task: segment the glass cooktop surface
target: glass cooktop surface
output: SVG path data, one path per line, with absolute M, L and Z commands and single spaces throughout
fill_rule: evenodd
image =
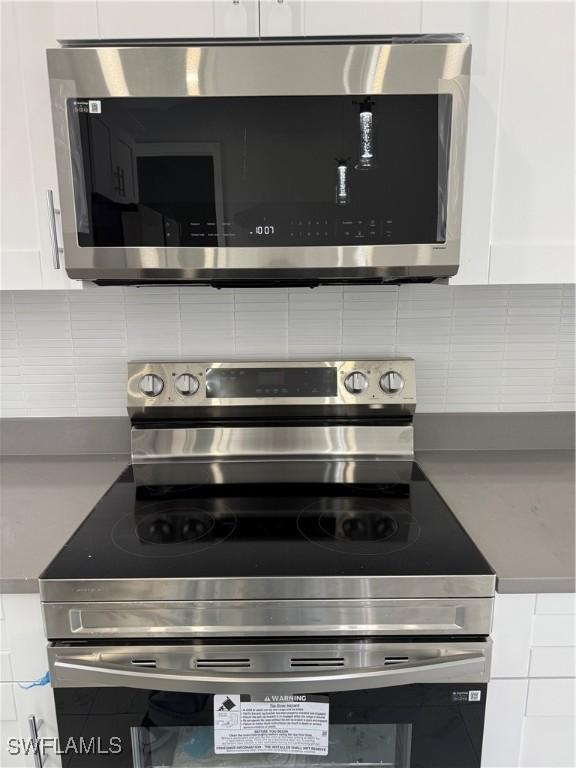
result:
M 430 482 L 414 462 L 374 462 L 359 482 L 293 482 L 270 482 L 265 465 L 250 468 L 248 482 L 219 483 L 205 482 L 203 473 L 196 472 L 192 482 L 182 482 L 182 471 L 177 484 L 144 485 L 136 480 L 132 468 L 126 469 L 43 573 L 42 579 L 214 578 L 225 577 L 456 575 L 492 574 L 492 570 Z

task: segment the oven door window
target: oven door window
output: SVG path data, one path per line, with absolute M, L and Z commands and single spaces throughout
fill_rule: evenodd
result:
M 215 754 L 213 729 L 209 727 L 157 728 L 134 728 L 132 735 L 132 743 L 136 752 L 135 765 L 144 768 L 159 768 L 187 766 L 211 766 L 225 768 L 257 768 L 274 765 L 283 766 L 330 766 L 334 768 L 354 766 L 386 766 L 390 768 L 410 768 L 411 724 L 373 724 L 359 723 L 355 724 L 338 724 L 330 727 L 328 755 L 324 757 L 309 755 L 271 754 Z
M 444 94 L 419 95 L 141 98 L 68 99 L 67 112 L 79 247 L 222 247 L 367 245 L 445 242 L 446 236 L 446 211 L 452 96 Z
M 263 768 L 276 765 L 328 768 L 363 766 L 394 768 L 480 768 L 486 685 L 465 683 L 417 684 L 357 691 L 326 693 L 329 709 L 327 754 L 256 753 L 222 754 L 215 748 L 214 711 L 214 694 L 178 693 L 121 688 L 64 688 L 55 690 L 60 744 L 96 744 L 103 754 L 68 754 L 67 768 L 239 768 Z

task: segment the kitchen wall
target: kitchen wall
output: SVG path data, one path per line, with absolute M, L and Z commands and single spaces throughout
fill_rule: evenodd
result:
M 203 287 L 106 288 L 89 285 L 82 291 L 3 292 L 1 299 L 1 401 L 3 417 L 125 415 L 126 361 L 137 359 L 287 359 L 362 358 L 410 355 L 417 360 L 419 411 L 522 411 L 565 410 L 574 409 L 574 286 L 424 286 L 217 290 Z

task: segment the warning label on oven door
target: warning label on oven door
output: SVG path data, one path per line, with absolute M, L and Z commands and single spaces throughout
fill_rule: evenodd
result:
M 214 750 L 216 754 L 250 754 L 263 753 L 305 755 L 328 755 L 329 705 L 327 697 L 302 695 L 266 695 L 257 700 L 246 695 L 214 695 Z

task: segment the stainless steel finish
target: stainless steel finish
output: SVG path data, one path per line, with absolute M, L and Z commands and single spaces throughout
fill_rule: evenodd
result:
M 295 644 L 287 645 L 183 645 L 133 646 L 51 647 L 48 652 L 52 683 L 55 688 L 70 687 L 123 686 L 144 689 L 206 693 L 257 693 L 261 692 L 288 693 L 310 693 L 357 690 L 424 683 L 459 682 L 488 682 L 491 653 L 491 641 L 465 643 L 431 643 L 413 644 L 359 642 L 352 643 Z M 144 667 L 137 663 L 144 655 L 147 663 Z
M 199 458 L 182 456 L 176 461 L 163 460 L 138 462 L 133 464 L 134 481 L 137 486 L 192 484 L 233 484 L 260 483 L 264 476 L 269 483 L 373 483 L 375 466 L 378 471 L 378 482 L 408 483 L 413 472 L 411 459 L 394 460 L 393 456 L 366 457 L 349 460 L 332 457 L 328 454 L 322 458 L 315 456 L 291 456 L 285 453 L 285 458 L 270 456 L 238 458 L 230 461 L 223 457 L 214 457 L 208 461 Z
M 476 598 L 493 598 L 495 593 L 495 575 L 447 576 L 405 576 L 355 577 L 344 579 L 337 576 L 325 577 L 213 578 L 196 579 L 186 578 L 165 580 L 145 578 L 133 579 L 50 580 L 44 579 L 40 582 L 40 593 L 43 601 L 52 603 L 69 602 L 81 602 L 97 603 L 109 601 L 216 601 L 220 600 L 291 601 L 301 599 L 304 594 L 308 600 L 354 600 L 421 598 L 445 600 L 475 598 L 467 607 L 484 617 L 484 608 Z M 330 602 L 327 607 L 331 609 L 336 606 Z
M 392 395 L 397 394 L 401 392 L 405 385 L 405 381 L 402 375 L 398 371 L 392 370 L 383 374 L 380 379 L 380 386 L 385 393 Z
M 369 385 L 368 377 L 362 371 L 354 371 L 346 376 L 344 382 L 346 389 L 350 394 L 357 395 L 365 392 Z
M 84 639 L 132 637 L 314 636 L 449 635 L 488 635 L 491 629 L 492 598 L 448 598 L 418 599 L 411 598 L 381 599 L 372 597 L 329 599 L 315 596 L 311 578 L 306 585 L 307 599 L 270 598 L 279 579 L 270 579 L 271 587 L 264 599 L 248 599 L 241 590 L 247 580 L 240 580 L 240 588 L 236 585 L 235 597 L 175 601 L 168 596 L 174 585 L 167 584 L 165 596 L 136 602 L 128 598 L 126 591 L 133 583 L 136 590 L 147 584 L 125 581 L 115 602 L 104 602 L 111 595 L 113 586 L 102 587 L 102 581 L 85 584 L 86 592 L 80 594 L 81 586 L 77 585 L 76 602 L 54 602 L 54 595 L 43 608 L 48 639 Z M 195 584 L 197 593 L 225 592 L 224 579 Z M 68 585 L 60 583 L 53 586 L 61 591 Z M 98 594 L 99 585 L 104 594 Z
M 278 411 L 286 406 L 290 406 L 288 413 L 293 417 L 301 415 L 295 406 L 304 406 L 303 411 L 310 413 L 325 407 L 323 414 L 342 415 L 370 414 L 379 410 L 394 415 L 412 415 L 416 405 L 415 364 L 409 357 L 387 360 L 321 361 L 201 362 L 164 361 L 152 362 L 130 362 L 128 368 L 128 411 L 134 421 L 149 418 L 156 419 L 164 415 L 171 420 L 182 416 L 189 418 L 205 414 L 214 420 L 220 416 L 247 415 L 249 407 Z M 290 368 L 336 368 L 338 385 L 337 395 L 327 397 L 283 397 L 207 398 L 205 382 L 206 375 L 209 369 L 255 369 L 268 367 Z M 402 390 L 393 397 L 387 396 L 379 386 L 380 376 L 392 369 L 400 373 L 406 382 Z M 201 382 L 199 390 L 193 398 L 183 400 L 177 392 L 175 382 L 181 374 L 193 375 Z M 163 391 L 152 401 L 144 395 L 139 385 L 142 377 L 150 374 L 158 375 L 165 383 Z M 354 372 L 361 373 L 367 377 L 368 385 L 364 390 L 356 394 L 351 393 L 345 384 L 348 375 Z M 350 406 L 358 406 L 357 412 Z
M 59 246 L 58 239 L 58 234 L 56 220 L 56 215 L 60 215 L 61 211 L 54 207 L 53 192 L 50 188 L 47 193 L 48 220 L 53 260 L 53 265 L 55 269 L 61 269 L 60 257 L 64 252 L 63 248 Z
M 175 380 L 175 390 L 181 395 L 186 396 L 193 396 L 200 389 L 200 383 L 198 379 L 195 375 L 188 373 L 182 373 Z
M 270 44 L 200 44 L 182 45 L 67 48 L 47 51 L 64 237 L 66 269 L 70 277 L 83 279 L 147 281 L 176 280 L 187 281 L 289 279 L 302 281 L 371 279 L 398 280 L 414 277 L 433 279 L 449 277 L 457 272 L 459 259 L 464 158 L 471 52 L 471 45 L 460 38 L 422 38 L 427 44 L 403 44 L 401 38 L 383 41 L 297 42 Z M 65 103 L 66 98 L 239 96 L 410 94 L 451 94 L 452 104 L 445 242 L 396 245 L 359 246 L 170 248 L 166 247 L 119 248 L 78 247 L 70 150 Z
M 39 738 L 38 733 L 39 729 L 42 725 L 42 721 L 37 721 L 35 715 L 29 715 L 28 718 L 29 733 L 33 743 L 37 747 Z M 35 768 L 43 768 L 43 761 L 41 752 L 39 747 L 32 750 Z
M 146 373 L 139 379 L 138 386 L 139 391 L 147 398 L 154 398 L 161 394 L 164 388 L 164 380 L 156 374 L 150 373 Z
M 192 459 L 205 462 L 260 461 L 287 461 L 305 458 L 309 460 L 320 460 L 344 458 L 355 459 L 412 458 L 414 449 L 412 425 L 390 426 L 378 429 L 372 426 L 350 425 L 330 426 L 292 426 L 288 428 L 280 426 L 268 427 L 251 426 L 241 427 L 201 427 L 133 428 L 131 432 L 132 460 L 135 465 L 160 461 L 170 461 L 175 462 Z

